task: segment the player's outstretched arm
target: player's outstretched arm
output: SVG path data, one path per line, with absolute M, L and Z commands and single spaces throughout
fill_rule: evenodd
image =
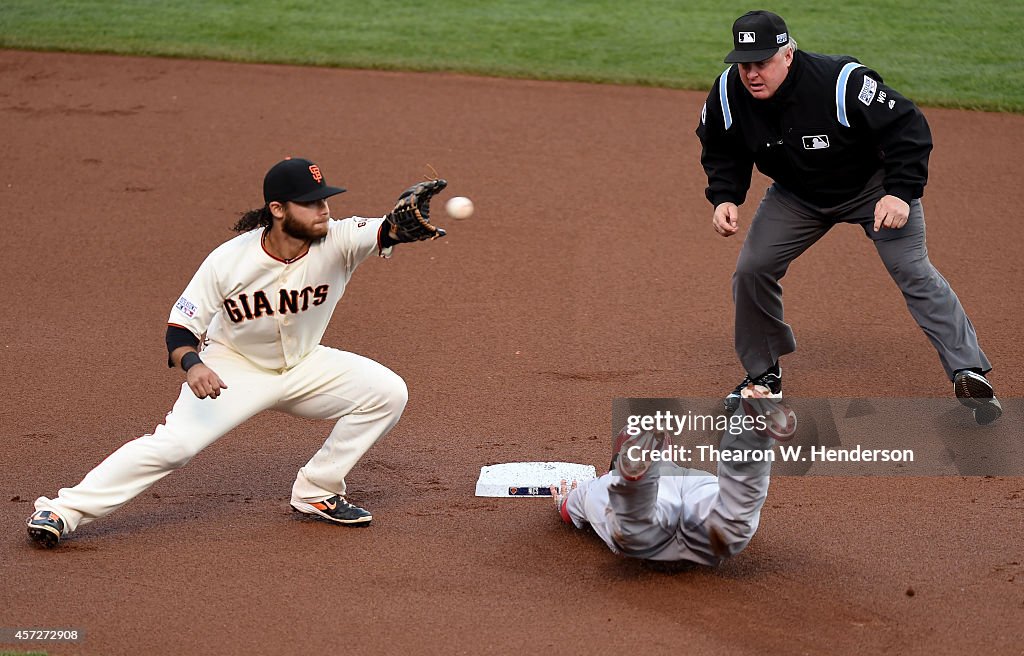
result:
M 190 388 L 197 398 L 204 399 L 208 397 L 215 399 L 220 395 L 222 389 L 226 389 L 227 385 L 215 372 L 202 362 L 198 353 L 194 348 L 184 346 L 174 350 L 171 354 L 171 359 L 175 366 L 181 366 L 186 372 L 186 381 Z

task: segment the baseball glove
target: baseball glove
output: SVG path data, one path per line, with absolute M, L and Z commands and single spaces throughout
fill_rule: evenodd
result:
M 429 223 L 429 206 L 431 198 L 447 186 L 447 181 L 443 179 L 433 179 L 411 186 L 401 194 L 395 207 L 386 217 L 387 221 L 393 226 L 399 242 L 410 242 L 431 239 L 435 239 L 445 236 L 446 231 Z

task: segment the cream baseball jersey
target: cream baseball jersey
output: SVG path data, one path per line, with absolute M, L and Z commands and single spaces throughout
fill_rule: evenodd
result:
M 209 369 L 198 376 L 218 383 L 198 390 L 186 379 L 170 412 L 152 432 L 126 442 L 96 466 L 75 486 L 61 488 L 55 498 L 39 497 L 26 524 L 29 538 L 44 548 L 56 546 L 63 536 L 120 508 L 240 424 L 269 409 L 306 419 L 330 421 L 334 424 L 322 445 L 295 475 L 289 506 L 301 515 L 339 525 L 366 526 L 373 520 L 372 513 L 346 500 L 346 478 L 365 453 L 397 424 L 408 401 L 408 387 L 400 376 L 383 365 L 361 355 L 319 344 L 356 268 L 373 252 L 389 258 L 392 245 L 404 240 L 389 236 L 393 217 L 329 219 L 324 237 L 307 243 L 306 252 L 286 261 L 274 256 L 265 239 L 289 234 L 286 217 L 274 216 L 273 203 L 315 204 L 316 214 L 326 210 L 325 200 L 345 189 L 327 185 L 320 167 L 305 158 L 286 158 L 269 169 L 263 181 L 264 206 L 244 213 L 232 229 L 241 234 L 215 248 L 200 266 L 170 311 L 166 341 L 172 366 L 176 350 L 195 345 L 189 334 L 206 341 L 201 360 Z M 406 202 L 406 215 L 427 215 L 429 197 L 444 187 L 437 180 L 421 197 Z
M 204 332 L 210 342 L 222 345 L 244 356 L 259 367 L 271 370 L 287 369 L 298 363 L 318 345 L 352 274 L 360 263 L 376 250 L 384 257 L 390 256 L 390 249 L 379 250 L 378 234 L 384 219 L 353 217 L 343 220 L 330 219 L 327 236 L 312 243 L 304 255 L 289 261 L 281 260 L 267 251 L 264 245 L 264 230 L 252 230 L 223 243 L 207 257 L 171 310 L 168 323 L 187 329 L 200 338 Z

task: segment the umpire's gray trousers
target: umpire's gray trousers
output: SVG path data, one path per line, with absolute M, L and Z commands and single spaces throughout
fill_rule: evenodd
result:
M 792 329 L 783 319 L 782 288 L 780 282 L 792 261 L 818 240 L 836 223 L 858 223 L 872 240 L 890 275 L 901 289 L 910 313 L 935 347 L 948 377 L 952 380 L 955 370 L 977 367 L 986 372 L 992 367 L 979 346 L 975 330 L 954 291 L 928 259 L 923 208 L 919 199 L 912 200 L 907 224 L 899 229 L 873 229 L 875 203 L 885 194 L 880 175 L 874 178 L 859 196 L 837 207 L 823 208 L 808 204 L 775 184 L 769 187 L 755 214 L 738 259 L 733 279 L 733 294 L 735 306 L 735 349 L 747 373 L 757 375 L 771 367 L 781 356 L 793 352 L 796 344 Z

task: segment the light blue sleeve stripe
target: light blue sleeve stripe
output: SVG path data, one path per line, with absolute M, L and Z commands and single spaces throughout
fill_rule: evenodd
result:
M 729 130 L 733 124 L 729 102 L 727 88 L 727 80 L 728 74 L 732 67 L 731 65 L 720 77 L 719 82 L 719 88 L 720 102 L 721 103 L 725 129 Z
M 847 85 L 850 74 L 856 69 L 864 65 L 854 62 L 850 62 L 843 67 L 838 77 L 836 85 L 836 96 L 837 118 L 840 124 L 846 127 L 851 127 L 847 115 L 845 98 Z

